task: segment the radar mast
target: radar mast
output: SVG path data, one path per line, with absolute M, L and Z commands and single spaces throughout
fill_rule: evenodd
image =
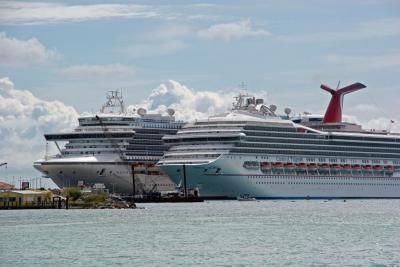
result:
M 107 100 L 105 104 L 102 107 L 100 111 L 102 113 L 114 113 L 121 114 L 126 113 L 122 94 L 122 90 L 116 90 L 114 91 L 108 91 L 106 96 Z

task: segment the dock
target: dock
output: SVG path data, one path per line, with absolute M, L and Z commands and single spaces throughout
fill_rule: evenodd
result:
M 127 201 L 137 203 L 187 203 L 200 202 L 204 202 L 204 199 L 200 197 L 192 196 L 186 196 L 188 197 L 182 196 L 165 197 L 159 196 L 134 196 L 136 197 L 129 196 L 125 196 L 127 197 L 122 197 Z

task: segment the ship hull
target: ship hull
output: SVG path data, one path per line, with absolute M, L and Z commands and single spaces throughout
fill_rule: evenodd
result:
M 187 188 L 197 188 L 201 196 L 207 198 L 235 198 L 238 196 L 246 194 L 258 198 L 374 198 L 400 198 L 400 178 L 397 172 L 392 177 L 373 175 L 368 176 L 352 175 L 309 175 L 305 174 L 301 175 L 291 174 L 265 174 L 259 169 L 245 169 L 243 166 L 243 160 L 256 160 L 256 157 L 245 157 L 240 156 L 234 157 L 225 155 L 214 161 L 206 164 L 196 165 L 189 164 L 185 165 L 186 179 Z M 183 165 L 176 165 L 169 164 L 161 166 L 161 169 L 170 176 L 173 181 L 178 184 L 183 182 Z
M 103 159 L 88 160 L 88 158 L 83 159 L 64 159 L 40 160 L 34 163 L 34 167 L 41 172 L 47 177 L 51 178 L 57 186 L 61 188 L 76 186 L 82 181 L 84 185 L 91 186 L 97 183 L 101 183 L 105 185 L 109 192 L 127 195 L 132 195 L 133 189 L 133 179 L 135 179 L 136 190 L 136 194 L 140 194 L 151 191 L 170 191 L 175 189 L 175 185 L 167 175 L 161 174 L 153 174 L 135 173 L 135 178 L 133 178 L 131 168 L 131 163 L 112 161 L 107 161 Z

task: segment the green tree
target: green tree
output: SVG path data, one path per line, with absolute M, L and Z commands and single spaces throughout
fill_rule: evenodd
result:
M 68 197 L 72 198 L 73 201 L 75 201 L 81 197 L 82 195 L 82 193 L 79 187 L 70 187 L 72 188 L 68 188 L 67 195 Z

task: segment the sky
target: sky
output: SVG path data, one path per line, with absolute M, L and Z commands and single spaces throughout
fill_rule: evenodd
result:
M 364 128 L 388 129 L 392 119 L 391 130 L 400 132 L 399 92 L 400 74 L 400 1 L 378 0 L 328 1 L 265 1 L 48 1 L 44 2 L 0 1 L 0 162 L 9 162 L 8 169 L 0 167 L 0 179 L 15 177 L 37 177 L 41 174 L 32 168 L 32 162 L 45 154 L 44 133 L 72 130 L 80 113 L 98 111 L 105 99 L 105 92 L 122 88 L 125 102 L 132 107 L 143 107 L 158 112 L 163 112 L 170 107 L 174 108 L 179 119 L 191 120 L 227 110 L 233 101 L 233 96 L 243 89 L 238 85 L 244 83 L 246 91 L 265 98 L 268 103 L 277 105 L 280 112 L 289 106 L 295 114 L 306 111 L 322 115 L 331 97 L 319 88 L 322 82 L 336 88 L 339 81 L 341 86 L 356 82 L 363 82 L 368 88 L 345 96 L 344 111 L 346 120 L 363 124 Z

